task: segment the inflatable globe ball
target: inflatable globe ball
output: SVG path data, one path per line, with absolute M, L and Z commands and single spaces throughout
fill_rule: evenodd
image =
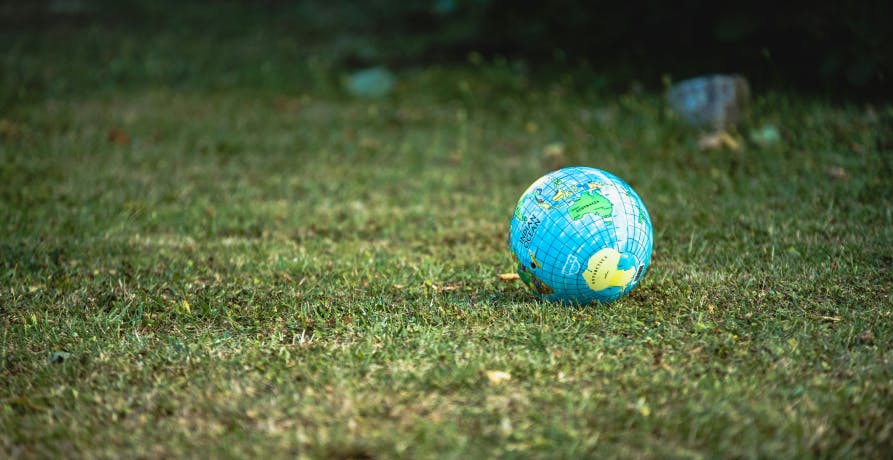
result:
M 592 167 L 568 167 L 548 173 L 534 182 L 519 199 L 510 223 L 509 240 L 520 278 L 538 295 L 547 300 L 581 304 L 610 302 L 619 299 L 636 286 L 645 274 L 651 258 L 653 242 L 652 222 L 644 203 L 629 185 L 613 174 Z

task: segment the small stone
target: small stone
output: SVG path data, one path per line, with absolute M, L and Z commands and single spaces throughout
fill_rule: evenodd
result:
M 730 128 L 738 123 L 742 117 L 750 101 L 750 87 L 745 77 L 738 75 L 707 75 L 682 81 L 670 87 L 666 95 L 667 100 L 671 108 L 687 123 L 692 126 L 720 131 Z
M 352 74 L 347 78 L 346 83 L 347 90 L 355 96 L 370 98 L 375 98 L 382 97 L 390 93 L 393 89 L 396 83 L 396 78 L 393 73 L 383 66 L 377 66 L 360 70 Z
M 755 143 L 764 147 L 779 143 L 781 140 L 781 136 L 779 130 L 773 125 L 767 124 L 758 129 L 751 132 L 749 138 Z

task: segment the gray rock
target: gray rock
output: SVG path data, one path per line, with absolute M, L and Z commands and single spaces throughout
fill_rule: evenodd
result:
M 721 75 L 717 74 L 698 77 L 682 81 L 670 87 L 666 95 L 667 100 L 671 108 L 687 123 L 695 127 L 719 131 L 725 130 L 737 124 L 741 119 L 749 103 L 750 97 L 750 90 L 747 80 L 741 75 Z

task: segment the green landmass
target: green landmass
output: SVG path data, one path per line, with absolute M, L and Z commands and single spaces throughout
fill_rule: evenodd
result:
M 524 221 L 527 219 L 521 214 L 521 210 L 524 202 L 526 198 L 526 195 L 520 199 L 516 206 L 513 214 L 515 218 L 516 218 L 520 221 Z
M 608 220 L 612 216 L 613 210 L 613 205 L 609 200 L 600 194 L 594 191 L 592 192 L 584 193 L 568 210 L 573 220 L 578 220 L 588 214 L 593 214 Z

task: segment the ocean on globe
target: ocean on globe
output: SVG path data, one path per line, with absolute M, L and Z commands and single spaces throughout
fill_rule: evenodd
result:
M 553 171 L 535 181 L 519 199 L 510 224 L 509 241 L 520 278 L 537 294 L 547 300 L 582 304 L 611 302 L 625 295 L 642 279 L 650 262 L 653 244 L 652 222 L 644 203 L 632 188 L 617 176 L 596 168 L 575 166 Z

